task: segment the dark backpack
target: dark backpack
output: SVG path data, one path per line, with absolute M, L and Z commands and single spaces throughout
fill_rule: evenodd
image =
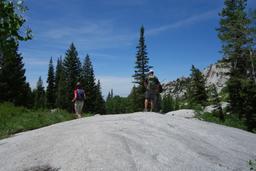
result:
M 150 90 L 155 90 L 157 88 L 158 84 L 159 83 L 157 78 L 153 75 L 154 76 L 149 75 L 151 76 L 148 76 L 147 81 L 147 89 Z
M 83 89 L 77 89 L 77 98 L 76 99 L 81 101 L 85 99 L 85 93 Z

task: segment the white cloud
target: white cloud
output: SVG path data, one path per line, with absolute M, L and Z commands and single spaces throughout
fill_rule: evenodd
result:
M 112 88 L 113 90 L 115 95 L 126 96 L 129 94 L 133 86 L 132 82 L 132 78 L 130 77 L 126 77 L 108 76 L 98 76 L 97 79 L 99 79 L 101 83 L 102 88 L 102 92 L 105 97 Z
M 41 40 L 49 41 L 53 44 L 63 45 L 64 42 L 73 42 L 78 45 L 82 47 L 86 47 L 87 50 L 92 50 L 108 48 L 116 48 L 121 46 L 123 47 L 131 45 L 132 40 L 136 37 L 134 34 L 128 31 L 120 30 L 112 20 L 104 20 L 102 21 L 89 21 L 81 23 L 75 27 L 73 26 L 77 24 L 72 23 L 72 25 L 66 25 L 66 21 L 65 23 L 60 22 L 58 23 L 44 22 L 41 26 L 39 33 L 37 34 L 37 38 Z
M 215 10 L 208 11 L 200 14 L 194 15 L 185 19 L 177 21 L 178 22 L 171 23 L 166 25 L 162 25 L 162 26 L 156 28 L 150 29 L 145 33 L 148 35 L 153 35 L 158 34 L 165 31 L 172 29 L 175 29 L 183 27 L 200 22 L 217 16 L 219 9 L 213 9 Z

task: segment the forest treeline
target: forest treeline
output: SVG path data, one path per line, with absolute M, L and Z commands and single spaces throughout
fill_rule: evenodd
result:
M 18 106 L 23 106 L 36 109 L 43 108 L 50 109 L 57 108 L 64 109 L 71 112 L 73 108 L 71 101 L 75 84 L 80 81 L 86 93 L 86 99 L 84 109 L 85 112 L 106 114 L 126 113 L 142 111 L 144 107 L 144 98 L 145 88 L 144 83 L 148 71 L 153 67 L 149 65 L 149 60 L 143 26 L 141 27 L 135 62 L 133 78 L 134 78 L 134 85 L 128 97 L 122 97 L 115 95 L 113 90 L 111 90 L 105 100 L 102 95 L 100 80 L 95 80 L 94 69 L 89 54 L 81 62 L 74 43 L 72 43 L 65 53 L 64 58 L 58 58 L 56 67 L 52 66 L 54 62 L 52 58 L 49 60 L 49 64 L 47 82 L 47 86 L 44 87 L 42 78 L 40 77 L 34 90 L 31 90 L 30 84 L 26 81 L 25 70 L 22 55 L 18 50 L 20 42 L 32 39 L 32 31 L 28 29 L 24 31 L 23 27 L 26 21 L 20 13 L 25 12 L 26 8 L 20 0 L 18 4 L 5 0 L 0 0 L 0 96 L 0 102 L 10 102 Z M 223 110 L 220 103 L 223 99 L 220 98 L 214 85 L 206 86 L 206 79 L 203 75 L 200 70 L 193 65 L 191 69 L 191 73 L 186 91 L 186 99 L 180 99 L 172 97 L 168 94 L 162 96 L 158 95 L 158 111 L 166 112 L 183 108 L 203 109 L 205 106 L 213 104 L 216 109 L 214 115 L 224 122 L 227 117 L 232 116 L 244 123 L 249 131 L 255 130 L 256 126 L 256 73 L 255 69 L 256 61 L 256 10 L 247 10 L 247 0 L 225 0 L 223 9 L 219 13 L 220 18 L 219 25 L 217 29 L 218 37 L 222 43 L 221 52 L 224 58 L 220 59 L 222 66 L 229 69 L 229 79 L 222 93 L 226 94 L 226 101 L 230 104 L 228 108 Z

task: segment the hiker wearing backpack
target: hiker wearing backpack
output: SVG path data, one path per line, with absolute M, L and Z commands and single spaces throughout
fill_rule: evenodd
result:
M 76 85 L 76 89 L 74 91 L 74 97 L 72 101 L 73 102 L 74 102 L 75 113 L 76 113 L 77 118 L 81 118 L 82 112 L 83 107 L 85 98 L 85 92 L 82 88 L 80 83 L 79 81 Z
M 148 110 L 148 105 L 150 102 L 150 111 L 152 112 L 154 109 L 157 99 L 157 94 L 159 94 L 160 93 L 161 85 L 158 79 L 154 74 L 154 71 L 152 70 L 150 70 L 147 77 L 146 78 L 144 83 L 146 90 L 145 94 L 144 111 L 147 112 Z

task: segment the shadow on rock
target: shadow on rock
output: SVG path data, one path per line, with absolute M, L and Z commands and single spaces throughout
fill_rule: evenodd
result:
M 28 169 L 23 170 L 25 171 L 58 171 L 61 169 L 59 168 L 52 168 L 51 166 L 47 165 L 41 165 L 43 166 L 38 166 L 32 167 Z

